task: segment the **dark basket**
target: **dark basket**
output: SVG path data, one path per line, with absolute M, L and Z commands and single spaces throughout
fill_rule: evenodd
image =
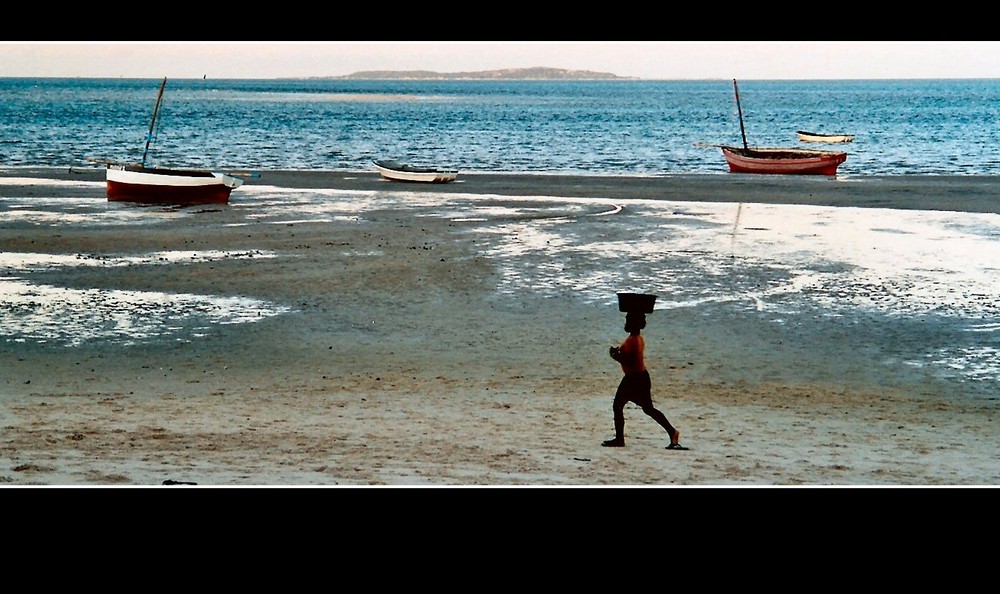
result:
M 619 307 L 619 311 L 631 313 L 652 313 L 654 309 L 654 303 L 657 295 L 648 294 L 628 293 L 617 293 Z

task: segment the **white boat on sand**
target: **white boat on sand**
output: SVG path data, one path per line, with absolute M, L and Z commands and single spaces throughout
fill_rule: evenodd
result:
M 415 166 L 401 163 L 393 160 L 376 160 L 372 162 L 382 178 L 390 181 L 436 183 L 447 183 L 455 180 L 458 174 L 458 170 L 445 170 L 436 168 Z

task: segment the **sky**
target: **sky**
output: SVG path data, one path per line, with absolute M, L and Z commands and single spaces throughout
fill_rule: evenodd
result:
M 307 41 L 139 42 L 0 42 L 0 77 L 197 78 L 295 78 L 341 76 L 369 70 L 427 70 L 445 73 L 515 68 L 544 67 L 593 71 L 649 80 L 720 79 L 819 79 L 1000 78 L 1000 41 L 733 41 L 550 41 L 429 41 L 407 42 L 385 41 L 311 42 Z

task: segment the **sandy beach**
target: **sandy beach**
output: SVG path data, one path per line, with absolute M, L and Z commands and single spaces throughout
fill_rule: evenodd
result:
M 998 398 L 950 397 L 954 387 L 900 368 L 890 380 L 861 366 L 861 355 L 838 356 L 839 350 L 864 351 L 869 345 L 792 329 L 767 370 L 740 355 L 755 348 L 762 330 L 742 318 L 708 319 L 678 310 L 651 313 L 644 335 L 655 404 L 681 432 L 686 451 L 669 451 L 664 431 L 632 404 L 626 408 L 626 448 L 602 448 L 600 442 L 613 436 L 611 401 L 621 373 L 606 348 L 624 338 L 622 313 L 611 305 L 580 298 L 570 287 L 554 298 L 551 293 L 498 291 L 498 265 L 480 249 L 488 233 L 458 217 L 424 216 L 407 197 L 428 193 L 487 196 L 490 208 L 536 196 L 809 205 L 999 213 L 1000 185 L 991 177 L 903 177 L 845 179 L 703 175 L 636 178 L 463 174 L 456 183 L 431 186 L 383 182 L 373 172 L 262 172 L 233 195 L 259 188 L 342 190 L 367 195 L 370 203 L 354 216 L 294 217 L 281 224 L 261 224 L 252 208 L 150 209 L 149 223 L 49 226 L 0 220 L 2 252 L 94 258 L 191 251 L 229 255 L 201 262 L 74 268 L 38 274 L 37 281 L 57 287 L 244 297 L 282 306 L 281 312 L 250 323 L 218 323 L 191 332 L 195 339 L 138 341 L 97 340 L 70 347 L 33 341 L 0 341 L 0 486 L 202 487 L 639 486 L 682 487 L 811 486 L 992 486 L 1000 484 Z M 0 171 L 0 200 L 49 195 L 93 199 L 86 208 L 103 208 L 103 169 Z M 551 264 L 528 250 L 516 262 L 525 278 Z M 572 216 L 578 208 L 545 202 L 543 217 Z M 571 262 L 573 275 L 601 274 L 580 257 Z M 497 224 L 523 223 L 534 215 L 501 215 Z M 652 232 L 636 216 L 636 234 Z

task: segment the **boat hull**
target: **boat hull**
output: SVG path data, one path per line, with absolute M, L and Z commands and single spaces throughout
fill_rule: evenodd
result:
M 852 142 L 854 138 L 854 135 L 844 134 L 827 134 L 815 133 L 804 131 L 797 131 L 797 136 L 800 141 L 807 142 L 836 143 L 841 143 Z
M 771 148 L 745 149 L 734 147 L 722 146 L 721 149 L 732 173 L 741 173 L 807 175 L 836 175 L 839 165 L 846 161 L 847 153 L 831 151 L 808 151 L 793 149 Z
M 107 197 L 109 201 L 123 201 L 150 204 L 188 205 L 201 204 L 227 204 L 232 191 L 242 185 L 242 179 L 227 174 L 196 170 L 180 170 L 109 164 L 106 169 Z
M 438 170 L 430 168 L 422 168 L 396 164 L 389 165 L 384 162 L 374 162 L 374 165 L 382 178 L 389 181 L 402 182 L 431 183 L 447 183 L 453 181 L 457 178 L 458 172 L 454 171 Z

